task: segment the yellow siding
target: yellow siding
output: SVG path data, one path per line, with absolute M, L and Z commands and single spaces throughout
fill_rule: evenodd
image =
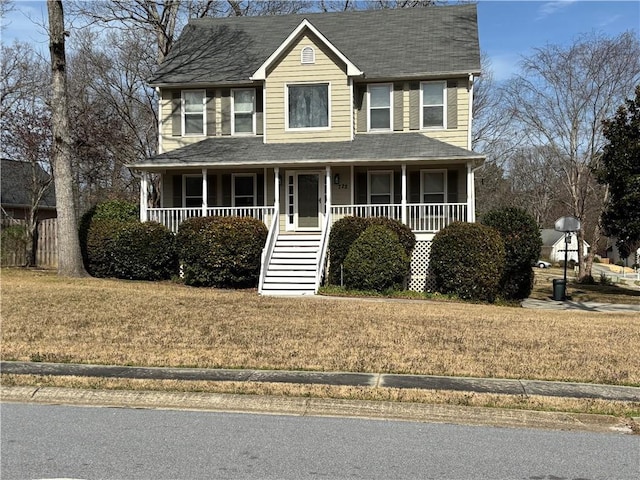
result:
M 344 65 L 336 56 L 311 34 L 307 34 L 286 51 L 274 67 L 267 72 L 266 87 L 266 110 L 265 115 L 266 137 L 269 143 L 320 141 L 343 141 L 352 139 L 351 123 L 353 115 L 350 88 Z M 286 84 L 297 83 L 325 83 L 330 83 L 330 128 L 290 131 L 286 130 L 285 119 Z M 311 45 L 315 51 L 315 64 L 301 64 L 301 49 Z
M 469 108 L 469 93 L 466 86 L 459 86 L 457 89 L 457 129 L 431 130 L 426 129 L 421 131 L 428 137 L 443 141 L 459 147 L 467 149 L 468 145 Z

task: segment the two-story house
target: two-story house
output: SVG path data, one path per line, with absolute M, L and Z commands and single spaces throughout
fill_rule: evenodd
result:
M 474 171 L 485 158 L 471 151 L 473 81 L 481 72 L 475 5 L 258 17 L 209 18 L 190 21 L 150 83 L 159 93 L 160 154 L 131 166 L 142 174 L 141 219 L 159 221 L 175 231 L 182 220 L 191 216 L 218 215 L 252 216 L 264 220 L 270 232 L 264 251 L 259 293 L 316 293 L 326 259 L 327 241 L 332 223 L 347 215 L 392 217 L 410 226 L 417 236 L 410 289 L 424 290 L 431 238 L 452 220 L 474 221 Z M 161 174 L 161 208 L 147 208 L 148 173 Z

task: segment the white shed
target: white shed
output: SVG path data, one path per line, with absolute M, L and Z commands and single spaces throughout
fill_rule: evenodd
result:
M 565 260 L 565 250 L 567 250 L 567 259 L 570 260 L 578 261 L 578 244 L 576 234 L 570 234 L 570 241 L 566 249 L 567 245 L 565 242 L 565 234 L 552 229 L 542 229 L 541 232 L 542 242 L 543 240 L 542 256 L 549 259 L 552 262 L 560 262 Z M 587 255 L 589 246 L 588 242 L 584 242 L 583 256 Z

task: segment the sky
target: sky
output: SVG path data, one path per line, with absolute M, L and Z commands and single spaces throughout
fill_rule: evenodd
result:
M 480 47 L 489 57 L 494 77 L 497 81 L 506 80 L 518 71 L 518 63 L 522 57 L 531 55 L 536 48 L 552 44 L 568 45 L 581 34 L 594 32 L 614 36 L 628 30 L 634 30 L 636 35 L 640 35 L 640 0 L 621 1 L 563 0 L 546 1 L 480 0 L 478 4 L 478 15 Z M 37 43 L 46 54 L 48 43 L 43 28 L 34 24 L 32 20 L 42 25 L 47 15 L 45 1 L 14 0 L 15 10 L 5 18 L 0 35 L 3 43 L 10 43 L 15 39 Z

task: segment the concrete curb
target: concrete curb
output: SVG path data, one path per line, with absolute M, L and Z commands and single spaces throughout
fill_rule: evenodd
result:
M 531 396 L 536 395 L 558 397 L 595 399 L 640 402 L 640 388 L 624 386 L 509 379 L 502 379 L 365 373 L 290 371 L 207 369 L 189 368 L 137 367 L 29 362 L 12 362 L 2 361 L 0 365 L 1 373 L 43 375 L 164 380 L 233 381 L 244 382 L 265 382 L 346 386 L 359 386 L 461 391 Z
M 42 404 L 163 409 L 194 410 L 220 412 L 253 413 L 301 416 L 345 417 L 403 421 L 410 421 L 519 428 L 532 428 L 629 434 L 633 433 L 630 422 L 608 415 L 579 414 L 517 410 L 494 409 L 483 407 L 468 407 L 380 401 L 366 401 L 223 394 L 133 391 L 87 390 L 47 387 L 1 387 L 0 400 L 4 402 L 22 402 Z

